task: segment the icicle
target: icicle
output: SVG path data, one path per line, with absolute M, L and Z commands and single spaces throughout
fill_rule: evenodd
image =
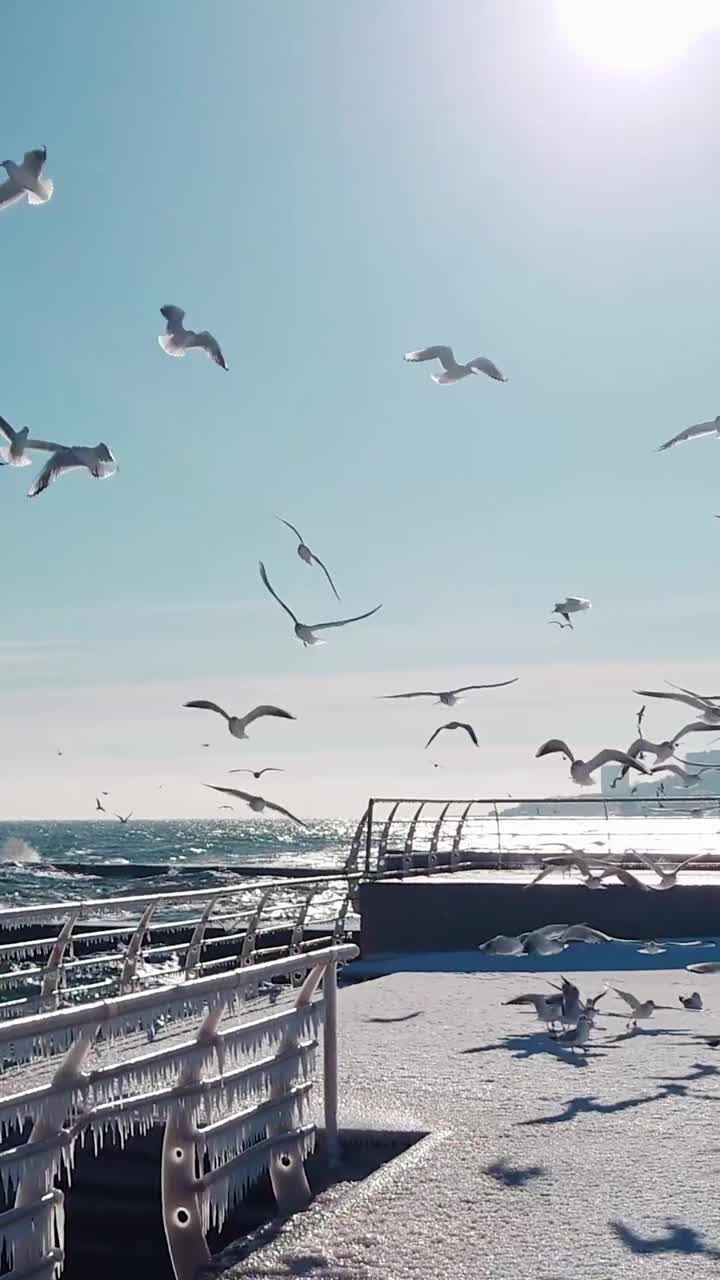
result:
M 69 1175 L 72 1168 L 74 1149 L 74 1136 L 70 1131 L 62 1130 L 52 1138 L 35 1143 L 29 1142 L 4 1152 L 0 1153 L 0 1184 L 6 1193 L 11 1186 L 17 1186 L 23 1173 L 28 1167 L 35 1168 L 39 1165 L 46 1174 L 47 1191 L 51 1189 L 53 1181 L 58 1177 L 61 1167 Z
M 306 1118 L 307 1098 L 311 1085 L 305 1084 L 297 1087 L 280 1099 L 271 1099 L 235 1116 L 230 1116 L 200 1130 L 198 1142 L 203 1151 L 207 1153 L 212 1168 L 225 1163 L 265 1136 L 269 1125 L 283 1131 L 293 1130 L 302 1125 Z
M 272 1156 L 278 1152 L 285 1151 L 303 1161 L 314 1149 L 316 1137 L 315 1126 L 309 1125 L 295 1131 L 265 1140 L 248 1148 L 226 1164 L 204 1175 L 200 1181 L 206 1192 L 202 1199 L 203 1226 L 206 1231 L 213 1227 L 221 1229 L 230 1210 L 244 1195 L 249 1186 L 256 1181 L 269 1166 Z
M 50 1190 L 36 1202 L 0 1214 L 0 1255 L 4 1252 L 8 1261 L 13 1261 L 16 1247 L 27 1243 L 29 1234 L 33 1242 L 37 1242 L 37 1253 L 48 1254 L 53 1245 L 58 1215 L 62 1213 L 62 1193 L 58 1190 Z

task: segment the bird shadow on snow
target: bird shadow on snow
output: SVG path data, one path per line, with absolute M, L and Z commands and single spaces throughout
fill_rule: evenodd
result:
M 573 1052 L 572 1048 L 561 1045 L 543 1032 L 522 1035 L 510 1035 L 492 1044 L 469 1047 L 459 1052 L 463 1055 L 478 1054 L 504 1050 L 511 1053 L 515 1059 L 523 1060 L 539 1055 L 544 1055 L 552 1057 L 559 1061 L 581 1068 L 587 1066 L 593 1058 L 604 1057 L 606 1053 L 600 1053 L 592 1050 L 586 1054 Z
M 379 1016 L 363 1019 L 365 1023 L 382 1024 L 404 1023 L 423 1015 L 424 1010 L 418 1010 L 401 1016 L 393 1017 L 385 1017 Z
M 564 1109 L 559 1113 L 516 1122 L 516 1127 L 532 1127 L 557 1124 L 571 1121 L 582 1115 L 594 1114 L 601 1115 L 612 1115 L 653 1103 L 665 1101 L 675 1098 L 682 1098 L 702 1100 L 720 1100 L 720 1096 L 710 1095 L 691 1091 L 689 1084 L 671 1083 L 662 1085 L 656 1093 L 606 1103 L 598 1100 L 596 1095 L 585 1095 L 569 1099 L 564 1105 Z
M 509 1188 L 523 1189 L 532 1180 L 545 1176 L 547 1171 L 544 1166 L 538 1165 L 522 1167 L 510 1165 L 504 1157 L 482 1170 L 485 1174 Z
M 703 1233 L 694 1228 L 678 1222 L 673 1219 L 667 1219 L 665 1235 L 657 1237 L 644 1237 L 634 1231 L 620 1221 L 611 1221 L 610 1226 L 612 1231 L 628 1250 L 635 1254 L 647 1254 L 674 1253 L 686 1255 L 703 1255 L 712 1259 L 720 1260 L 720 1249 L 708 1245 L 703 1238 Z

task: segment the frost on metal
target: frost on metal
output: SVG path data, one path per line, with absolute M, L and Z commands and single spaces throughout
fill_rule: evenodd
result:
M 212 1227 L 221 1229 L 230 1210 L 242 1200 L 250 1186 L 257 1181 L 269 1166 L 274 1155 L 282 1160 L 303 1162 L 314 1150 L 316 1142 L 316 1130 L 314 1125 L 307 1125 L 277 1136 L 265 1139 L 250 1146 L 233 1159 L 204 1175 L 201 1181 L 204 1192 L 202 1203 L 203 1228 L 206 1232 Z

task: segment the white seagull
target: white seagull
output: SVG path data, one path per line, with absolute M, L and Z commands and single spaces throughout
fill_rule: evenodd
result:
M 702 781 L 702 774 L 709 770 L 718 769 L 718 765 L 694 765 L 693 762 L 687 762 L 698 771 L 692 773 L 677 764 L 667 763 L 653 767 L 650 773 L 671 773 L 679 779 L 682 786 L 689 788 L 700 785 Z
M 315 631 L 340 627 L 368 618 L 377 612 L 383 605 L 379 605 L 363 614 L 342 620 L 309 625 L 301 623 L 288 605 L 284 603 L 270 584 L 263 562 L 259 562 L 260 577 L 269 592 L 291 618 L 294 624 L 295 636 L 306 646 L 326 643 L 314 635 Z
M 549 1025 L 561 1022 L 562 1018 L 563 995 L 558 992 L 551 995 L 540 993 L 529 993 L 520 995 L 503 1002 L 503 1006 L 521 1006 L 532 1005 L 535 1009 L 538 1019 Z
M 650 772 L 646 766 L 623 751 L 614 749 L 603 749 L 588 761 L 576 759 L 564 740 L 551 739 L 542 744 L 536 753 L 536 758 L 555 753 L 562 753 L 570 763 L 570 774 L 573 781 L 580 786 L 593 786 L 592 773 L 607 763 L 619 763 L 645 774 Z
M 297 553 L 303 562 L 310 565 L 314 562 L 322 569 L 335 596 L 339 602 L 340 598 L 332 578 L 326 566 L 322 560 L 314 554 L 310 548 L 305 542 L 298 529 L 288 521 L 281 517 L 277 516 L 276 518 L 292 531 L 299 538 L 299 544 L 297 548 Z
M 26 199 L 28 204 L 35 205 L 46 203 L 51 198 L 54 188 L 53 180 L 40 176 L 47 157 L 47 149 L 43 147 L 26 152 L 20 165 L 11 160 L 2 161 L 2 166 L 8 174 L 7 180 L 0 185 L 0 208 L 7 207 Z
M 31 465 L 31 458 L 25 455 L 30 448 L 49 452 L 61 451 L 65 446 L 57 443 L 30 438 L 28 426 L 17 430 L 6 420 L 0 415 L 0 434 L 7 442 L 7 446 L 0 446 L 0 463 L 4 465 L 19 466 L 26 466 Z
M 476 748 L 479 744 L 474 729 L 469 723 L 451 721 L 437 728 L 425 744 L 425 749 L 427 749 L 439 734 L 445 730 L 454 730 L 461 729 L 465 731 Z
M 285 710 L 273 705 L 259 705 L 242 717 L 231 715 L 214 702 L 205 700 L 193 700 L 183 704 L 185 708 L 203 709 L 214 712 L 224 717 L 231 735 L 238 739 L 247 739 L 246 730 L 250 724 L 262 717 L 274 717 L 295 720 L 295 716 Z
M 589 610 L 592 606 L 590 600 L 586 598 L 572 596 L 568 596 L 563 600 L 556 603 L 553 608 L 552 612 L 557 613 L 565 620 L 566 624 L 572 628 L 572 624 L 570 614 Z
M 425 697 L 435 698 L 440 705 L 454 706 L 463 700 L 460 695 L 470 691 L 509 686 L 520 678 L 516 677 L 505 681 L 486 684 L 477 684 L 459 687 L 451 690 L 443 691 L 416 691 L 392 695 L 380 695 L 385 700 L 411 699 Z
M 676 701 L 687 705 L 700 712 L 703 719 L 708 723 L 716 724 L 720 723 L 720 708 L 713 697 L 700 695 L 693 691 L 674 686 L 679 691 L 670 693 L 664 691 L 638 690 L 633 691 L 640 696 Z
M 612 987 L 612 990 L 632 1009 L 632 1014 L 627 1023 L 627 1028 L 633 1028 L 637 1026 L 638 1020 L 650 1018 L 655 1010 L 667 1008 L 656 1004 L 651 998 L 643 1002 L 631 993 Z
M 552 1037 L 556 1043 L 570 1047 L 573 1052 L 578 1049 L 587 1054 L 586 1044 L 594 1023 L 594 1014 L 591 1010 L 581 1014 L 576 1026 L 562 1033 L 551 1033 Z
M 183 321 L 186 313 L 183 309 L 173 305 L 165 305 L 159 309 L 166 321 L 166 332 L 158 337 L 159 344 L 168 355 L 182 357 L 192 350 L 203 350 L 213 362 L 225 371 L 229 369 L 219 344 L 213 335 L 206 331 L 197 332 L 184 328 Z
M 658 447 L 657 452 L 664 451 L 678 444 L 691 440 L 709 436 L 720 438 L 720 415 L 713 420 L 690 426 Z
M 227 772 L 231 774 L 244 773 L 250 773 L 255 780 L 259 780 L 265 772 L 280 772 L 285 771 L 281 768 L 275 767 L 265 767 L 259 770 L 243 769 L 233 769 Z
M 688 996 L 679 996 L 679 1000 L 680 1002 L 686 1010 L 691 1010 L 698 1011 L 703 1009 L 703 1003 L 702 998 L 699 992 L 695 991 Z
M 261 813 L 266 809 L 277 812 L 303 827 L 307 829 L 307 824 L 283 807 L 277 804 L 270 802 L 259 796 L 239 790 L 211 784 L 204 784 L 209 788 L 245 801 L 253 812 Z
M 676 887 L 678 873 L 687 866 L 706 856 L 704 853 L 695 854 L 680 862 L 673 868 L 669 870 L 664 869 L 655 859 L 637 850 L 637 855 L 647 868 L 658 876 L 660 882 L 652 887 L 658 890 L 668 890 Z
M 452 348 L 444 345 L 435 345 L 423 349 L 406 353 L 404 359 L 408 362 L 420 362 L 438 359 L 444 368 L 441 374 L 432 374 L 432 380 L 439 384 L 448 384 L 455 383 L 469 376 L 483 373 L 495 380 L 503 382 L 508 381 L 491 359 L 481 356 L 476 357 L 465 364 L 460 364 L 456 361 Z
M 77 469 L 87 469 L 94 478 L 101 479 L 111 476 L 118 468 L 114 457 L 107 445 L 101 442 L 96 446 L 63 446 L 54 452 L 35 480 L 28 493 L 28 497 L 35 497 L 43 492 L 64 472 Z

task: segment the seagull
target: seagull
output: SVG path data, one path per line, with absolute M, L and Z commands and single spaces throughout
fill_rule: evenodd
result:
M 565 1045 L 571 1048 L 574 1054 L 576 1048 L 587 1054 L 586 1044 L 593 1026 L 594 1021 L 593 1012 L 589 1011 L 581 1014 L 576 1026 L 562 1033 L 550 1032 L 551 1036 L 557 1044 Z
M 459 687 L 451 690 L 441 691 L 416 691 L 398 694 L 381 696 L 383 700 L 409 699 L 423 697 L 429 697 L 437 699 L 437 703 L 453 707 L 463 700 L 459 695 L 471 691 L 509 686 L 520 678 L 516 677 L 509 680 L 487 684 L 477 684 Z
M 653 888 L 657 888 L 657 886 L 651 886 L 642 881 L 630 871 L 623 867 L 619 866 L 615 866 L 603 873 L 601 877 L 603 880 L 615 877 L 627 888 L 643 891 L 648 891 Z
M 688 690 L 670 693 L 663 691 L 635 690 L 634 692 L 640 696 L 672 700 L 686 704 L 702 713 L 702 717 L 706 722 L 716 724 L 720 723 L 720 706 L 715 705 L 712 699 L 699 695 Z
M 687 971 L 699 974 L 714 974 L 720 972 L 720 962 L 698 962 L 686 966 Z
M 103 812 L 101 813 L 106 813 L 106 810 L 101 801 L 99 797 L 96 797 L 96 811 Z
M 231 716 L 216 703 L 204 700 L 194 700 L 182 705 L 186 708 L 203 709 L 217 713 L 225 718 L 230 734 L 237 739 L 247 739 L 246 728 L 255 721 L 264 717 L 274 717 L 295 720 L 295 716 L 285 710 L 273 705 L 259 705 L 242 717 Z
M 307 824 L 294 815 L 290 811 L 279 805 L 268 801 L 261 797 L 239 790 L 211 784 L 203 784 L 210 788 L 233 797 L 246 801 L 253 812 L 261 813 L 266 809 L 280 813 L 307 830 Z
M 339 602 L 340 598 L 332 578 L 324 562 L 312 552 L 310 548 L 305 542 L 298 529 L 284 518 L 278 516 L 277 519 L 288 527 L 299 538 L 299 544 L 297 548 L 297 553 L 303 562 L 310 565 L 314 562 L 322 569 L 335 596 Z
M 29 438 L 29 427 L 24 427 L 18 430 L 14 429 L 7 420 L 0 416 L 0 433 L 7 441 L 9 445 L 0 447 L 0 462 L 5 465 L 18 466 L 26 466 L 31 465 L 31 458 L 26 456 L 26 451 L 30 449 L 36 449 L 51 452 L 61 451 L 64 447 L 60 444 Z
M 657 452 L 664 451 L 678 444 L 694 439 L 710 436 L 720 437 L 720 415 L 713 420 L 690 426 L 658 447 Z
M 314 635 L 315 631 L 345 626 L 369 617 L 376 613 L 383 605 L 379 605 L 363 614 L 343 620 L 309 625 L 301 623 L 291 609 L 280 598 L 270 584 L 264 565 L 261 560 L 259 567 L 261 580 L 273 597 L 293 620 L 295 635 L 306 647 L 312 645 L 326 643 Z
M 519 1006 L 532 1005 L 535 1009 L 538 1019 L 550 1025 L 561 1021 L 562 1013 L 563 995 L 559 992 L 550 996 L 543 993 L 529 993 L 520 995 L 501 1003 L 505 1006 Z
M 558 868 L 577 869 L 582 877 L 586 887 L 593 889 L 602 888 L 603 875 L 593 875 L 589 859 L 583 856 L 585 850 L 579 849 L 566 854 L 550 855 L 542 857 L 542 868 L 535 877 L 524 886 L 524 890 L 538 884 Z M 607 861 L 591 855 L 593 866 L 598 867 L 608 867 Z
M 627 1025 L 628 1029 L 636 1027 L 638 1020 L 650 1018 L 655 1010 L 665 1008 L 662 1006 L 657 1006 L 652 999 L 642 1002 L 635 996 L 631 993 L 612 987 L 612 990 L 619 995 L 632 1010 L 632 1015 L 628 1021 Z
M 476 748 L 479 744 L 474 729 L 470 724 L 456 721 L 451 721 L 437 728 L 425 744 L 425 749 L 427 749 L 438 735 L 440 733 L 445 730 L 454 730 L 461 729 L 465 731 Z
M 555 753 L 562 753 L 570 762 L 570 774 L 573 781 L 580 786 L 593 786 L 592 773 L 602 766 L 609 763 L 619 763 L 635 769 L 645 774 L 650 772 L 643 764 L 621 750 L 609 749 L 604 749 L 599 752 L 587 762 L 575 758 L 569 747 L 563 740 L 555 739 L 549 739 L 536 752 L 536 758 Z
M 568 596 L 564 600 L 555 604 L 552 612 L 560 614 L 567 624 L 572 626 L 569 614 L 588 610 L 592 607 L 590 599 L 580 597 Z
M 679 778 L 683 786 L 687 788 L 699 785 L 702 781 L 702 774 L 709 769 L 718 769 L 717 765 L 692 765 L 699 771 L 695 773 L 691 773 L 677 764 L 666 763 L 651 769 L 651 773 L 671 773 Z
M 679 996 L 679 1000 L 686 1010 L 691 1010 L 698 1011 L 703 1009 L 703 1003 L 702 998 L 699 992 L 695 991 L 690 996 Z
M 47 158 L 47 151 L 44 147 L 26 152 L 20 165 L 11 160 L 2 161 L 2 166 L 8 174 L 7 180 L 0 185 L 0 208 L 7 207 L 26 199 L 28 204 L 35 205 L 47 203 L 53 194 L 54 186 L 52 180 L 41 176 L 42 170 Z
M 495 380 L 506 383 L 508 380 L 490 359 L 480 356 L 474 358 L 466 364 L 458 364 L 450 346 L 436 345 L 419 350 L 406 353 L 404 359 L 408 362 L 420 362 L 438 359 L 443 367 L 443 372 L 439 374 L 435 373 L 431 375 L 433 381 L 439 384 L 448 384 L 455 383 L 471 375 L 483 373 Z
M 265 767 L 257 771 L 249 769 L 235 769 L 228 771 L 230 774 L 243 773 L 250 773 L 255 780 L 259 780 L 265 772 L 281 772 L 285 770 L 275 767 Z
M 644 703 L 636 714 L 637 730 L 638 736 L 642 736 L 642 723 L 645 713 L 646 709 L 646 705 Z
M 673 737 L 672 741 L 677 744 L 681 738 L 691 733 L 705 733 L 712 732 L 717 734 L 718 730 L 717 724 L 709 724 L 702 721 L 693 721 L 682 727 Z
M 663 869 L 656 860 L 637 850 L 637 855 L 646 866 L 659 877 L 659 883 L 653 887 L 658 890 L 668 890 L 677 886 L 677 876 L 680 870 L 699 859 L 703 858 L 705 854 L 701 853 L 690 856 L 670 870 Z
M 130 819 L 133 815 L 133 810 L 125 816 L 123 816 L 117 813 L 114 816 L 119 820 L 121 824 L 126 825 Z
M 556 619 L 552 619 L 548 621 L 548 625 L 554 625 L 561 629 L 574 629 L 572 622 L 568 618 L 567 622 L 562 622 Z
M 213 362 L 224 370 L 229 370 L 219 344 L 212 334 L 207 331 L 196 332 L 185 328 L 183 322 L 186 313 L 183 309 L 173 305 L 165 305 L 159 309 L 166 321 L 166 332 L 158 337 L 159 344 L 168 355 L 182 358 L 188 351 L 203 350 Z
M 79 446 L 61 447 L 54 452 L 33 483 L 27 496 L 35 497 L 42 493 L 64 472 L 76 469 L 87 469 L 94 478 L 101 479 L 110 477 L 118 468 L 114 457 L 107 445 L 101 442 L 96 447 Z

